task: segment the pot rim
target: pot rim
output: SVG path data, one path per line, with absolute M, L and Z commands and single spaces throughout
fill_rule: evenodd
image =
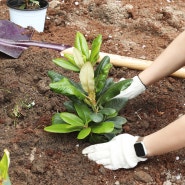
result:
M 19 9 L 16 5 L 16 3 L 20 0 L 7 0 L 6 4 L 9 8 L 21 11 L 37 11 L 42 10 L 48 8 L 49 4 L 47 0 L 39 0 L 40 3 L 44 3 L 40 5 L 43 5 L 39 8 L 35 9 Z

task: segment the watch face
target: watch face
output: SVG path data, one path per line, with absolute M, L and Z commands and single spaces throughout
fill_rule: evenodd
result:
M 145 152 L 144 148 L 143 147 L 142 143 L 135 143 L 134 146 L 136 153 L 137 156 L 140 157 L 144 157 L 146 155 Z

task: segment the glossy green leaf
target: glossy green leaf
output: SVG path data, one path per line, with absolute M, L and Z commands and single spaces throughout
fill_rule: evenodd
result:
M 125 89 L 131 84 L 132 80 L 133 79 L 128 79 L 126 80 L 120 81 L 116 83 L 115 83 L 108 89 L 107 90 L 98 100 L 98 104 L 102 105 L 109 101 L 120 93 L 120 91 Z
M 63 78 L 63 79 L 57 82 L 51 83 L 50 83 L 49 87 L 50 85 L 50 87 L 54 92 L 68 96 L 75 96 L 79 99 L 82 100 L 86 98 L 86 95 L 79 89 L 70 82 L 67 78 Z
M 68 61 L 62 58 L 55 58 L 57 59 L 53 59 L 53 62 L 57 65 L 65 69 L 71 70 L 77 72 L 81 71 L 80 70 L 80 67 L 77 65 L 73 65 L 75 64 L 71 63 Z
M 74 106 L 76 111 L 78 115 L 83 121 L 85 124 L 89 122 L 90 120 L 91 122 L 90 114 L 91 116 L 92 112 L 86 104 L 79 104 L 75 103 Z
M 66 124 L 53 124 L 55 125 L 51 125 L 44 128 L 45 131 L 55 133 L 68 133 L 72 132 L 79 131 L 84 127 L 80 126 L 77 126 Z
M 74 61 L 74 56 L 73 55 L 68 53 L 64 53 L 64 56 L 68 61 L 76 66 L 75 59 Z
M 64 76 L 54 71 L 48 71 L 48 75 L 52 81 L 53 82 L 57 82 L 61 80 L 63 77 L 64 79 Z
M 92 133 L 88 136 L 90 137 L 88 138 L 90 143 L 94 144 L 103 143 L 109 141 L 104 135 L 105 134 L 97 134 L 90 132 Z
M 77 137 L 77 139 L 83 139 L 87 137 L 90 133 L 91 132 L 91 128 L 89 127 L 85 128 L 83 128 L 79 133 Z
M 126 118 L 120 116 L 116 116 L 116 117 L 108 119 L 108 121 L 110 121 L 114 122 L 114 127 L 120 129 L 122 129 L 122 126 L 127 122 Z
M 94 75 L 95 73 L 95 78 L 96 78 L 101 74 L 104 69 L 105 66 L 110 63 L 110 57 L 109 56 L 105 56 L 100 62 L 95 70 Z
M 105 56 L 101 61 L 97 67 L 95 71 L 95 81 L 96 93 L 101 91 L 105 85 L 105 83 L 107 79 L 109 72 L 112 66 L 112 64 L 110 62 L 110 57 L 106 56 Z
M 105 104 L 104 106 L 106 109 L 106 107 L 115 109 L 118 113 L 122 108 L 124 108 L 125 107 L 128 101 L 128 99 L 126 98 L 114 98 L 112 99 Z
M 95 65 L 99 57 L 100 49 L 102 42 L 102 35 L 98 35 L 93 41 L 92 43 L 91 50 L 90 59 L 89 59 L 93 66 L 94 65 Z
M 64 106 L 68 112 L 75 112 L 74 104 L 73 101 L 67 101 L 63 103 Z
M 102 121 L 103 121 L 104 116 L 102 115 L 104 114 L 98 113 L 92 113 L 90 116 L 92 121 L 96 123 L 98 123 Z
M 65 123 L 64 120 L 61 119 L 60 114 L 61 113 L 57 113 L 53 115 L 52 118 L 52 124 L 61 124 Z
M 114 123 L 112 122 L 104 122 L 100 123 L 97 125 L 91 127 L 92 130 L 90 131 L 93 133 L 100 134 L 105 133 L 109 133 L 113 131 L 114 127 Z
M 73 49 L 73 54 L 75 62 L 78 67 L 78 68 L 82 68 L 82 67 L 84 64 L 84 59 L 81 53 L 78 49 L 74 48 Z
M 83 120 L 78 117 L 77 115 L 70 113 L 66 112 L 62 112 L 61 114 L 60 112 L 60 117 L 67 123 L 74 126 L 84 126 L 84 124 Z
M 109 90 L 109 87 L 115 83 L 113 80 L 113 78 L 108 78 L 105 82 L 104 86 L 100 92 L 96 93 L 96 96 L 98 100 L 100 96 L 104 94 L 107 90 L 108 88 Z
M 111 108 L 104 108 L 102 109 L 98 112 L 104 115 L 108 116 L 112 115 L 116 113 L 116 110 Z
M 80 51 L 81 51 L 81 52 L 85 57 L 87 61 L 89 58 L 89 49 L 86 39 L 82 33 L 78 32 L 77 31 L 75 38 L 75 40 L 74 47 Z
M 6 148 L 4 151 L 4 154 L 0 162 L 0 180 L 5 181 L 8 177 L 8 172 L 10 161 L 9 152 Z

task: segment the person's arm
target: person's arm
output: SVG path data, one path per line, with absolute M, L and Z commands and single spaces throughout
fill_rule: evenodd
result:
M 167 126 L 160 130 L 154 133 L 147 136 L 145 136 L 143 141 L 147 150 L 148 156 L 152 156 L 164 154 L 169 152 L 177 150 L 185 147 L 185 115 L 184 115 Z
M 139 74 L 139 77 L 145 86 L 147 86 L 171 74 L 179 69 L 185 65 L 185 31 L 178 36 L 174 40 L 162 53 L 162 54 L 158 56 L 154 62 L 153 61 L 152 65 Z
M 140 94 L 145 91 L 146 87 L 145 87 L 174 72 L 180 68 L 185 65 L 185 31 L 179 35 L 154 62 L 150 67 L 146 69 L 137 76 L 134 77 L 131 85 L 125 90 L 120 92 L 119 98 L 126 98 L 130 99 L 134 98 Z M 134 144 L 138 141 L 138 137 L 127 134 L 122 134 L 117 136 L 110 141 L 106 143 L 98 144 L 90 146 L 86 148 L 82 151 L 83 154 L 88 156 L 89 159 L 94 161 L 98 164 L 102 164 L 106 168 L 113 170 L 121 168 L 132 168 L 136 166 L 138 162 L 147 160 L 146 158 L 138 157 L 134 148 Z M 185 147 L 185 115 L 171 123 L 164 128 L 154 133 L 144 137 L 143 142 L 147 151 L 147 156 L 153 156 L 162 154 L 180 149 Z
M 132 99 L 136 97 L 140 94 L 144 92 L 146 89 L 146 87 L 163 78 L 173 73 L 185 65 L 185 31 L 184 31 L 165 49 L 148 68 L 143 71 L 137 76 L 133 77 L 133 81 L 131 85 L 125 90 L 121 91 L 117 98 L 125 98 Z

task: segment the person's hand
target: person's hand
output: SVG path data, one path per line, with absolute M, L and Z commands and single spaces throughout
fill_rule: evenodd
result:
M 133 77 L 133 80 L 130 86 L 126 89 L 120 92 L 121 93 L 114 98 L 123 98 L 132 99 L 136 97 L 140 94 L 144 92 L 146 89 L 145 85 L 142 83 L 138 76 Z M 124 78 L 123 78 L 119 80 L 124 80 Z
M 145 158 L 137 157 L 135 152 L 134 145 L 138 138 L 138 136 L 133 136 L 129 134 L 122 134 L 115 137 L 110 141 L 106 143 L 98 144 L 93 145 L 86 148 L 82 151 L 82 154 L 86 155 L 90 160 L 94 161 L 98 164 L 102 165 L 106 168 L 112 170 L 116 170 L 120 168 L 124 168 L 127 169 L 135 167 L 138 163 L 138 162 L 147 160 L 147 158 Z

